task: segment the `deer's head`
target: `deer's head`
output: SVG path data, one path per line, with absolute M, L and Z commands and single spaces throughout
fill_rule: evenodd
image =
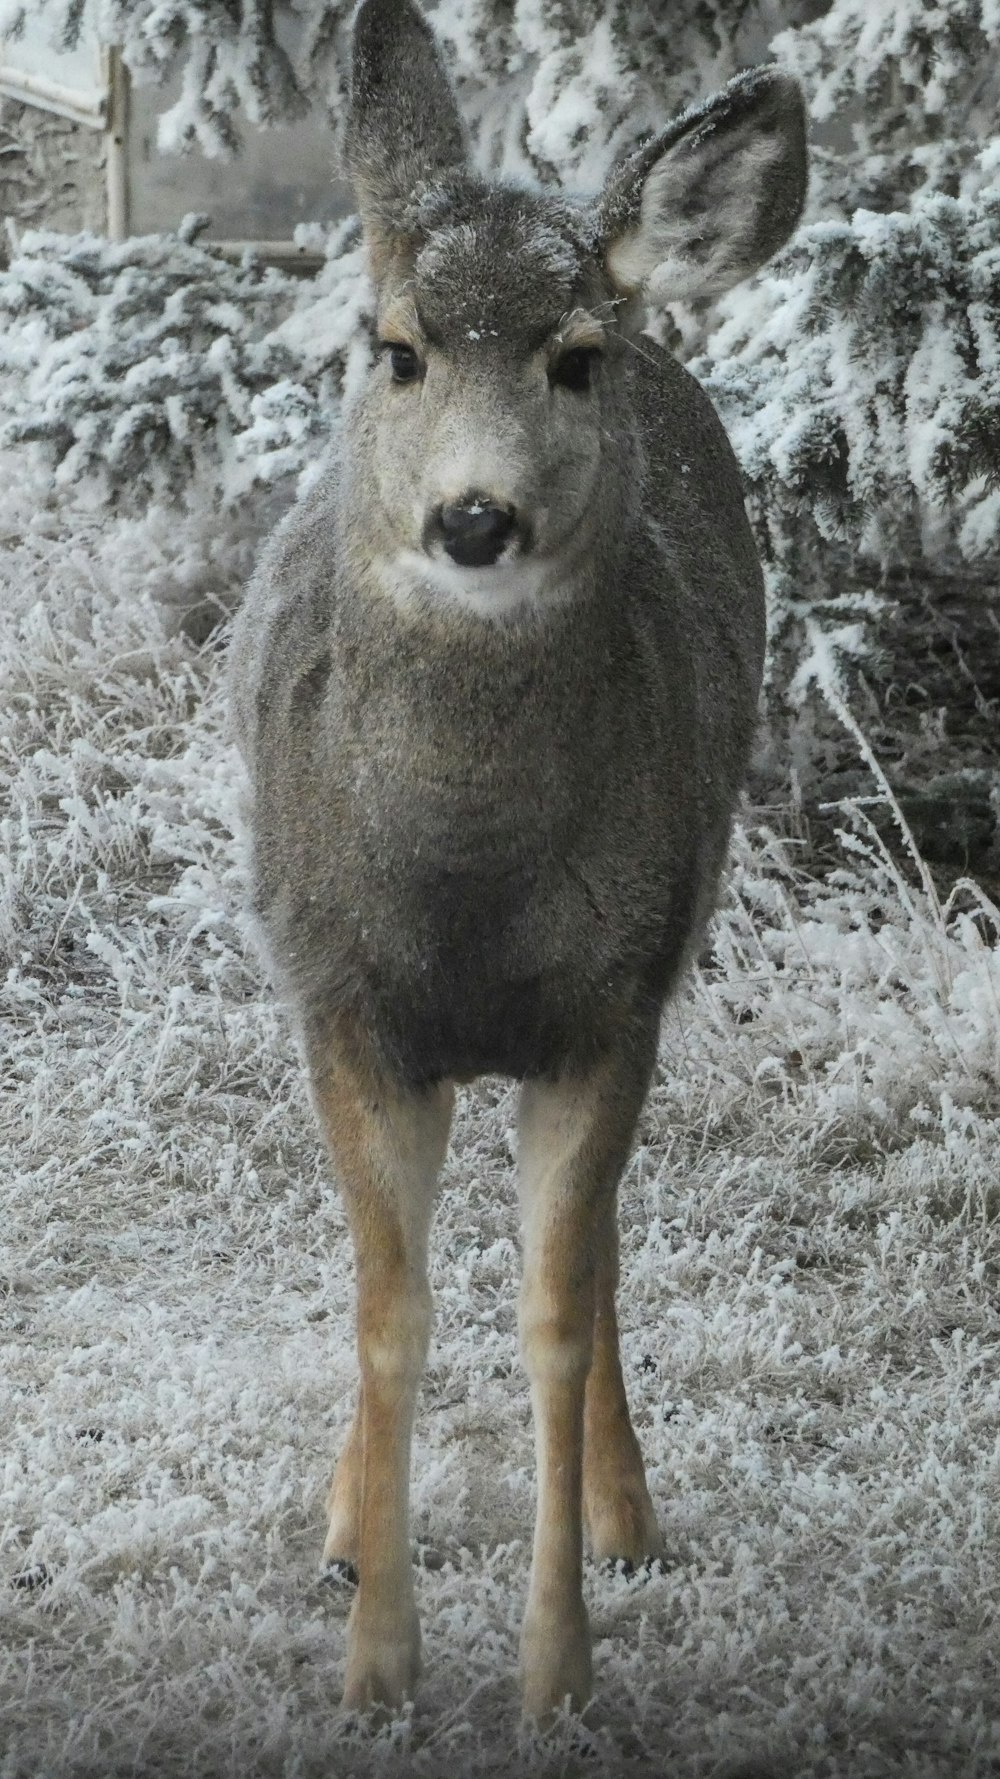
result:
M 785 241 L 801 212 L 806 178 L 805 119 L 798 87 L 769 66 L 738 76 L 713 100 L 686 114 L 614 169 L 603 193 L 592 203 L 486 181 L 471 172 L 462 122 L 430 28 L 411 0 L 364 0 L 355 19 L 352 101 L 347 134 L 348 167 L 358 199 L 377 298 L 379 354 L 351 418 L 347 494 L 356 528 L 383 583 L 402 597 L 454 597 L 485 612 L 500 612 L 571 586 L 574 568 L 618 527 L 641 479 L 641 441 L 632 417 L 629 369 L 650 281 L 664 300 L 716 294 L 755 271 Z M 665 389 L 662 425 L 670 428 L 669 395 Z

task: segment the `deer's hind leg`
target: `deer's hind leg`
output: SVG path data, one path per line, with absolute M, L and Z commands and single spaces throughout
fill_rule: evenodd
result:
M 356 1582 L 359 1551 L 364 1435 L 364 1385 L 359 1385 L 354 1415 L 350 1429 L 332 1478 L 327 1500 L 328 1527 L 323 1553 L 323 1564 L 344 1570 L 347 1576 Z
M 363 1046 L 342 1032 L 325 1055 L 312 1055 L 312 1089 L 349 1217 L 356 1259 L 358 1344 L 361 1382 L 356 1418 L 330 1492 L 332 1516 L 326 1556 L 355 1563 L 360 1581 L 349 1623 L 344 1705 L 361 1710 L 375 1704 L 395 1708 L 413 1694 L 419 1669 L 420 1637 L 413 1586 L 408 1517 L 410 1446 L 415 1402 L 430 1335 L 431 1304 L 426 1267 L 428 1237 L 436 1183 L 447 1144 L 453 1100 L 450 1083 L 410 1091 L 385 1078 L 366 1059 Z
M 590 1637 L 582 1594 L 582 1507 L 586 1389 L 594 1358 L 598 1305 L 604 1291 L 601 1251 L 613 1216 L 617 1182 L 625 1162 L 652 1065 L 656 1032 L 647 1028 L 587 1072 L 528 1082 L 523 1089 L 519 1118 L 519 1172 L 524 1231 L 524 1262 L 520 1317 L 521 1343 L 531 1385 L 538 1473 L 538 1500 L 529 1593 L 521 1639 L 523 1704 L 529 1717 L 544 1718 L 569 1698 L 578 1709 L 588 1700 L 591 1682 Z
M 633 1567 L 663 1554 L 663 1545 L 649 1493 L 640 1449 L 630 1418 L 621 1367 L 615 1297 L 618 1281 L 618 1233 L 615 1217 L 610 1216 L 601 1239 L 597 1267 L 593 1356 L 585 1392 L 583 1478 L 583 1506 L 592 1554 L 597 1561 L 621 1559 Z

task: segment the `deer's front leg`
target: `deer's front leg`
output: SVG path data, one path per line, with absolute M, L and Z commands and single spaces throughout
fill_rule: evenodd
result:
M 408 1503 L 412 1419 L 431 1328 L 431 1302 L 426 1273 L 427 1242 L 435 1184 L 447 1144 L 453 1092 L 445 1085 L 409 1092 L 367 1070 L 345 1044 L 313 1071 L 313 1090 L 350 1219 L 356 1257 L 358 1333 L 361 1391 L 355 1425 L 334 1484 L 332 1534 L 356 1563 L 360 1584 L 349 1622 L 345 1706 L 361 1710 L 376 1704 L 396 1709 L 413 1694 L 419 1669 L 420 1640 L 409 1546 Z
M 581 1709 L 591 1691 L 590 1636 L 582 1592 L 582 1491 L 585 1389 L 593 1355 L 599 1241 L 613 1213 L 615 1191 L 648 1080 L 651 1047 L 648 1042 L 606 1061 L 588 1074 L 527 1083 L 522 1094 L 519 1123 L 519 1167 L 524 1227 L 524 1271 L 520 1317 L 521 1344 L 531 1385 L 538 1473 L 538 1499 L 530 1585 L 521 1641 L 522 1693 L 526 1715 L 542 1720 L 568 1700 Z

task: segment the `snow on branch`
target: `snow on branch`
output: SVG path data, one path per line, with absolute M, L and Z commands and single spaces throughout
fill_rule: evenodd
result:
M 7 373 L 7 414 L 0 435 L 3 446 L 41 440 L 57 462 L 57 481 L 67 486 L 93 478 L 110 501 L 181 497 L 194 475 L 210 477 L 222 499 L 234 499 L 251 483 L 309 471 L 322 454 L 350 365 L 366 355 L 365 317 L 368 289 L 352 224 L 335 235 L 327 268 L 305 291 L 300 282 L 247 256 L 238 266 L 196 241 L 198 218 L 190 218 L 177 236 L 140 237 L 117 246 L 88 235 L 27 234 L 0 286 L 0 373 Z
M 812 114 L 818 121 L 834 117 L 857 99 L 877 107 L 882 128 L 890 120 L 905 133 L 917 118 L 940 117 L 961 103 L 974 132 L 978 120 L 969 115 L 972 104 L 986 104 L 998 91 L 997 51 L 1000 46 L 1000 11 L 993 0 L 875 0 L 836 0 L 811 22 L 783 31 L 771 41 L 773 53 L 803 80 L 809 95 Z M 986 114 L 995 122 L 996 110 Z
M 92 33 L 101 44 L 118 45 L 137 85 L 158 84 L 175 75 L 181 79 L 181 94 L 159 120 L 160 149 L 174 151 L 197 145 L 209 156 L 229 155 L 238 145 L 237 112 L 254 127 L 290 121 L 305 113 L 323 70 L 329 82 L 332 76 L 332 42 L 335 25 L 352 10 L 348 0 L 312 0 L 303 8 L 274 3 L 270 0 L 31 0 L 30 17 L 35 30 L 45 25 L 54 48 L 74 49 L 84 33 Z M 0 36 L 18 37 L 30 15 L 26 0 L 0 0 Z M 303 21 L 296 67 L 283 41 L 279 24 L 282 16 L 291 24 Z
M 851 221 L 816 222 L 802 231 L 778 264 L 763 275 L 752 293 L 731 297 L 703 356 L 692 364 L 720 407 L 748 480 L 754 512 L 774 580 L 790 602 L 803 599 L 832 543 L 884 561 L 970 559 L 1000 556 L 1000 190 L 993 186 L 965 199 L 919 193 L 909 212 L 856 212 Z

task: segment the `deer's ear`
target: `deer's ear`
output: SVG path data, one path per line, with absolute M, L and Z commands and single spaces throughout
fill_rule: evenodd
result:
M 785 243 L 801 215 L 807 183 L 806 117 L 801 91 L 792 78 L 766 65 L 735 77 L 720 94 L 683 116 L 612 171 L 598 209 L 607 270 L 614 285 L 627 295 L 639 293 L 655 275 L 657 294 L 665 300 L 715 296 L 754 272 Z
M 404 209 L 418 184 L 467 167 L 466 141 L 460 115 L 431 29 L 412 0 L 363 0 L 354 18 L 352 86 L 345 141 L 347 168 L 357 197 L 376 277 L 385 260 L 405 246 Z

